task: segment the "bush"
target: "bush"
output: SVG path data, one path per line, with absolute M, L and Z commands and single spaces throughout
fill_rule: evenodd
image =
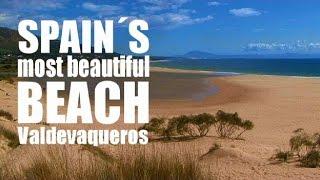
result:
M 293 155 L 297 155 L 301 164 L 302 165 L 300 166 L 313 168 L 320 167 L 320 134 L 318 133 L 311 135 L 307 133 L 301 128 L 298 129 L 292 132 L 295 134 L 291 137 L 290 142 L 291 151 L 285 151 L 283 152 L 281 151 L 276 154 L 276 158 L 284 162 L 287 162 Z
M 215 118 L 213 115 L 206 113 L 201 113 L 203 114 L 193 115 L 188 115 L 190 116 L 183 115 L 176 117 L 171 118 L 169 122 L 169 129 L 173 129 L 175 127 L 178 134 L 184 136 L 188 135 L 194 137 L 199 136 L 201 137 L 206 136 L 209 131 L 211 126 L 215 123 Z
M 316 149 L 320 150 L 320 133 L 315 133 L 313 136 L 313 142 L 314 140 L 313 144 L 313 148 Z
M 301 166 L 306 167 L 313 168 L 320 167 L 320 151 L 314 150 L 313 150 L 309 152 L 304 156 L 302 157 L 301 162 Z
M 198 130 L 199 136 L 206 136 L 209 131 L 211 126 L 215 123 L 216 123 L 216 120 L 214 116 L 210 114 L 206 113 L 202 113 L 202 114 L 195 115 L 192 120 L 192 124 L 194 124 Z
M 254 125 L 253 122 L 252 122 L 248 120 L 243 120 L 239 117 L 237 112 L 233 113 L 227 113 L 220 110 L 216 113 L 216 119 L 215 126 L 217 134 L 221 137 L 226 138 L 234 138 L 232 137 L 238 138 L 245 132 L 248 130 L 249 130 L 253 129 Z
M 191 123 L 192 123 L 192 116 L 181 115 L 181 116 L 171 118 L 169 121 L 169 126 L 168 126 L 171 131 L 174 131 L 174 128 L 178 134 L 184 136 L 188 135 L 191 136 L 196 136 L 196 133 L 193 131 Z
M 278 151 L 275 156 L 276 159 L 282 162 L 289 162 L 287 161 L 293 157 L 293 153 L 290 151 Z
M 294 135 L 291 138 L 289 142 L 290 143 L 291 151 L 295 152 L 298 156 L 300 158 L 309 151 L 311 150 L 314 145 L 313 138 L 302 129 L 300 128 L 294 131 Z
M 236 138 L 238 138 L 236 139 L 240 138 L 243 133 L 249 130 L 252 130 L 254 126 L 253 122 L 248 120 L 244 120 L 241 124 L 240 127 L 242 130 L 238 135 Z
M 173 136 L 177 135 L 181 136 L 202 137 L 207 135 L 212 125 L 214 125 L 216 129 L 217 134 L 221 137 L 226 138 L 240 138 L 243 133 L 254 128 L 254 123 L 248 120 L 243 120 L 239 117 L 237 113 L 226 113 L 221 110 L 217 112 L 216 117 L 211 114 L 205 113 L 194 115 L 184 115 L 173 117 L 169 119 L 161 118 L 152 118 L 148 124 L 146 124 L 138 129 L 144 129 L 155 134 L 159 136 L 165 137 L 169 139 Z
M 173 119 L 169 119 L 167 123 L 167 125 L 164 130 L 163 136 L 167 138 L 167 139 L 171 139 L 171 137 L 177 134 L 177 126 L 178 122 Z
M 165 134 L 166 124 L 165 126 L 166 122 L 166 119 L 164 118 L 153 118 L 148 122 L 150 123 L 144 124 L 141 128 L 140 126 L 139 130 L 143 129 L 156 134 L 162 136 Z
M 206 113 L 202 113 L 204 114 L 192 115 L 183 115 L 175 117 L 169 118 L 171 119 L 159 118 L 152 118 L 149 123 L 145 124 L 140 128 L 138 129 L 144 129 L 157 135 L 165 137 L 169 139 L 173 136 L 177 135 L 184 136 L 189 136 L 193 137 L 200 136 L 206 136 L 209 131 L 211 126 L 215 123 L 215 118 L 213 115 Z

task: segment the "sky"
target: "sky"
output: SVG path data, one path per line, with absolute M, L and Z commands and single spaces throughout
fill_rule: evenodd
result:
M 150 47 L 149 54 L 167 56 L 184 54 L 190 51 L 203 51 L 216 54 L 261 54 L 296 53 L 320 54 L 320 0 L 314 0 L 201 0 L 103 0 L 90 1 L 82 0 L 75 1 L 69 0 L 0 0 L 0 26 L 16 29 L 19 20 L 28 19 L 39 21 L 43 19 L 54 19 L 60 23 L 64 20 L 75 19 L 79 21 L 84 19 L 99 20 L 109 19 L 118 20 L 124 16 L 130 19 L 145 19 L 149 24 L 149 30 L 147 34 L 150 41 Z M 132 39 L 128 34 L 128 29 L 125 25 L 116 27 L 115 34 L 115 51 L 122 53 L 128 53 L 128 41 Z

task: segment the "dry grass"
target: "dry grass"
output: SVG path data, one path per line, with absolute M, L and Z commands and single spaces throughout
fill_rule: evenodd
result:
M 33 151 L 33 153 L 24 153 L 24 158 L 17 162 L 15 155 L 0 162 L 1 171 L 0 172 L 0 179 L 40 179 L 53 180 L 57 179 L 61 180 L 74 179 L 104 179 L 119 180 L 117 179 L 128 180 L 175 179 L 210 179 L 208 175 L 205 175 L 202 169 L 196 160 L 193 156 L 174 154 L 165 154 L 155 151 L 146 153 L 145 148 L 141 146 L 137 147 L 123 148 L 116 149 L 122 151 L 112 155 L 97 147 L 76 145 L 60 146 L 50 146 L 37 147 L 31 146 L 21 146 L 18 151 L 28 152 Z M 131 153 L 128 153 L 129 148 Z
M 8 146 L 12 148 L 15 148 L 20 145 L 19 140 L 19 138 L 17 134 L 11 131 L 0 125 L 0 135 L 1 135 L 8 139 L 9 141 Z
M 3 117 L 7 119 L 8 120 L 13 121 L 14 120 L 13 115 L 9 112 L 2 110 L 0 110 L 0 117 Z

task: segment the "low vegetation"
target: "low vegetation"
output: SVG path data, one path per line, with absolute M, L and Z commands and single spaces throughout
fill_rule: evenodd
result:
M 301 165 L 304 167 L 306 167 L 315 168 L 320 167 L 320 151 L 318 150 L 313 150 L 309 151 L 306 155 L 302 157 L 301 161 Z
M 249 130 L 253 129 L 254 125 L 251 121 L 247 120 L 242 120 L 239 116 L 237 112 L 233 113 L 227 113 L 220 110 L 216 113 L 216 122 L 215 126 L 217 134 L 221 137 L 226 138 L 240 138 L 243 133 Z
M 13 64 L 0 64 L 0 70 L 2 73 L 6 72 L 10 73 L 18 71 L 17 70 L 17 65 Z
M 141 154 L 136 156 L 133 160 L 129 161 L 121 161 L 117 167 L 116 172 L 114 172 L 115 179 L 131 179 L 139 180 L 142 179 L 188 179 L 192 180 L 201 179 L 199 180 L 208 178 L 203 174 L 199 165 L 195 161 L 190 159 L 186 156 L 183 160 L 177 157 L 173 157 L 161 155 L 153 155 L 150 157 Z
M 202 137 L 207 135 L 211 127 L 215 127 L 216 133 L 219 137 L 226 138 L 240 138 L 243 133 L 249 130 L 253 129 L 254 126 L 252 122 L 248 120 L 243 120 L 239 117 L 237 113 L 227 113 L 220 110 L 214 115 L 206 113 L 195 115 L 183 115 L 166 119 L 168 118 L 152 118 L 149 123 L 144 125 L 139 129 L 143 129 L 147 130 L 155 135 L 169 139 L 176 137 Z
M 63 180 L 74 179 L 99 179 L 103 180 L 105 179 L 116 180 L 120 179 L 125 180 L 140 180 L 163 179 L 186 179 L 193 180 L 210 179 L 210 177 L 203 172 L 198 163 L 187 156 L 183 157 L 175 157 L 172 155 L 160 155 L 154 152 L 152 155 L 136 154 L 130 158 L 125 155 L 116 158 L 108 159 L 100 158 L 100 155 L 96 156 L 91 156 L 88 161 L 84 156 L 78 156 L 81 158 L 72 161 L 64 149 L 57 152 L 55 151 L 50 151 L 46 153 L 39 153 L 39 157 L 35 158 L 31 158 L 30 166 L 24 167 L 19 171 L 15 168 L 11 169 L 8 167 L 2 167 L 0 175 L 2 175 L 1 179 L 45 179 L 52 180 L 59 179 Z M 112 157 L 110 154 L 108 157 Z
M 221 148 L 221 145 L 217 143 L 212 144 L 214 145 L 209 149 L 209 152 L 213 152 Z
M 8 146 L 12 148 L 15 148 L 20 145 L 19 140 L 19 138 L 17 134 L 9 130 L 2 126 L 0 126 L 0 135 L 1 135 L 8 139 L 9 141 Z
M 2 110 L 0 110 L 0 117 L 2 117 L 8 120 L 13 121 L 14 120 L 13 115 L 9 112 Z
M 293 132 L 293 136 L 291 137 L 289 141 L 290 147 L 290 151 L 283 152 L 279 152 L 276 154 L 276 158 L 281 161 L 286 162 L 290 159 L 296 157 L 300 163 L 300 166 L 313 168 L 320 167 L 320 134 L 318 133 L 312 134 L 312 135 L 306 132 L 301 128 L 299 128 Z
M 6 83 L 13 84 L 15 83 L 15 80 L 13 79 L 13 75 L 6 75 L 0 74 L 0 81 L 5 81 Z M 1 69 L 0 67 L 0 71 L 1 73 Z
M 276 159 L 282 162 L 286 162 L 286 164 L 289 160 L 290 159 L 293 157 L 293 153 L 290 151 L 278 151 L 275 156 Z
M 89 152 L 96 156 L 105 161 L 110 161 L 108 162 L 114 161 L 114 158 L 110 155 L 108 154 L 100 148 L 98 147 L 87 144 L 83 144 L 85 145 L 82 145 L 82 150 L 88 151 Z

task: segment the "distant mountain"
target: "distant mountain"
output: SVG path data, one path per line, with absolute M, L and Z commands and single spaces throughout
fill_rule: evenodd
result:
M 191 51 L 183 55 L 184 57 L 193 58 L 191 59 L 195 58 L 199 58 L 204 59 L 217 57 L 215 56 L 217 55 L 213 54 L 207 52 L 197 51 Z
M 224 59 L 228 58 L 251 59 L 257 59 L 262 58 L 266 59 L 271 58 L 269 59 L 282 58 L 320 58 L 320 54 L 304 54 L 294 53 L 274 54 L 250 54 L 230 55 L 219 55 L 201 51 L 191 51 L 187 53 L 177 57 L 179 58 L 198 59 Z

